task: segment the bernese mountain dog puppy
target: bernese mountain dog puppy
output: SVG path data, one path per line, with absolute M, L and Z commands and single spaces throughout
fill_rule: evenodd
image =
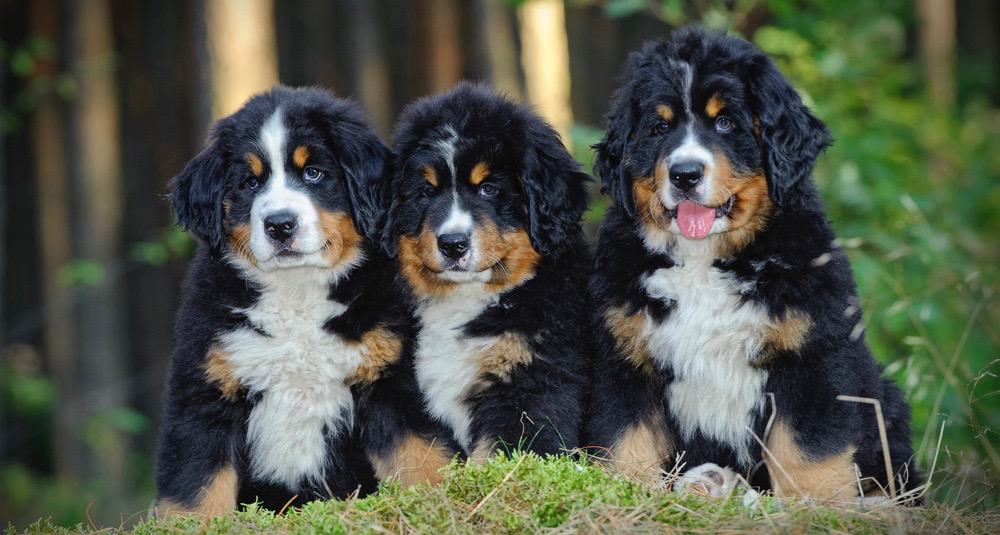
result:
M 435 443 L 472 460 L 486 459 L 492 452 L 522 449 L 548 455 L 577 447 L 582 424 L 584 390 L 589 362 L 590 333 L 586 285 L 591 260 L 579 220 L 587 204 L 585 185 L 588 179 L 563 146 L 557 133 L 535 113 L 486 87 L 464 83 L 449 92 L 415 101 L 400 116 L 393 147 L 397 163 L 391 185 L 393 200 L 389 214 L 385 247 L 397 256 L 401 282 L 417 324 L 414 354 L 415 378 L 426 414 L 438 428 Z
M 746 41 L 696 29 L 679 30 L 670 42 L 649 43 L 628 58 L 622 84 L 613 99 L 605 136 L 596 146 L 595 168 L 613 202 L 600 231 L 591 286 L 600 324 L 588 437 L 621 469 L 652 482 L 661 482 L 661 470 L 714 463 L 735 470 L 756 486 L 779 493 L 825 498 L 914 487 L 918 477 L 912 460 L 908 404 L 865 346 L 855 285 L 847 257 L 837 243 L 810 175 L 817 157 L 831 141 L 825 125 L 812 114 L 769 58 Z M 880 403 L 889 445 L 890 467 L 886 469 L 874 407 L 837 396 L 867 397 Z
M 291 503 L 372 491 L 376 480 L 358 439 L 356 420 L 358 390 L 371 389 L 399 361 L 406 339 L 407 312 L 389 292 L 395 271 L 377 244 L 378 223 L 387 205 L 386 163 L 390 163 L 390 152 L 374 133 L 358 106 L 321 89 L 276 88 L 249 100 L 242 109 L 216 123 L 206 146 L 173 181 L 170 199 L 179 223 L 202 241 L 184 283 L 182 304 L 176 317 L 176 343 L 166 388 L 156 477 L 159 514 L 188 511 L 211 516 L 256 500 L 275 510 Z

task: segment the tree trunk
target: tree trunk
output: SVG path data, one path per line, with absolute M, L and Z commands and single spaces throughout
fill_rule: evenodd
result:
M 241 107 L 250 96 L 268 89 L 278 81 L 277 60 L 273 2 L 269 0 L 216 0 L 205 3 L 209 54 L 211 66 L 213 93 L 213 116 L 217 118 L 231 114 Z
M 573 122 L 573 116 L 570 104 L 570 81 L 569 56 L 563 0 L 532 0 L 521 5 L 518 10 L 522 48 L 521 60 L 524 71 L 528 99 L 542 116 L 552 124 L 562 137 L 564 144 L 570 146 L 569 130 Z
M 44 336 L 46 363 L 58 396 L 53 419 L 53 436 L 64 438 L 53 442 L 54 470 L 59 478 L 78 481 L 82 478 L 78 443 L 68 438 L 77 436 L 81 415 L 78 402 L 79 392 L 75 370 L 75 341 L 71 290 L 59 280 L 59 271 L 72 260 L 69 187 L 64 147 L 65 131 L 55 94 L 47 94 L 37 104 L 31 125 L 31 137 L 36 152 L 35 171 L 38 183 L 38 218 L 43 299 L 43 307 L 45 311 Z M 31 20 L 32 33 L 37 37 L 59 42 L 58 6 L 55 0 L 39 0 L 32 3 Z M 37 65 L 35 76 L 41 83 L 53 81 L 58 72 L 56 58 Z
M 921 20 L 920 43 L 930 96 L 935 105 L 942 110 L 949 109 L 955 104 L 955 71 L 956 13 L 954 0 L 916 0 L 916 11 Z
M 77 309 L 78 363 L 76 371 L 78 386 L 88 390 L 79 403 L 84 416 L 79 434 L 85 435 L 88 455 L 93 459 L 82 466 L 87 479 L 100 478 L 110 485 L 111 503 L 102 504 L 105 511 L 121 507 L 127 500 L 125 485 L 127 452 L 125 436 L 108 421 L 109 410 L 123 407 L 128 395 L 128 385 L 121 381 L 125 371 L 122 338 L 121 296 L 116 284 L 116 265 L 121 252 L 121 188 L 119 140 L 119 110 L 113 73 L 114 57 L 110 6 L 106 0 L 77 0 L 69 3 L 68 19 L 71 23 L 68 55 L 80 91 L 70 107 L 72 120 L 70 168 L 77 202 L 72 215 L 76 256 L 102 268 L 104 274 L 81 294 L 81 303 Z
M 452 87 L 461 77 L 461 61 L 458 11 L 454 0 L 419 0 L 412 2 L 413 12 L 409 15 L 417 27 L 413 45 L 410 49 L 411 64 L 414 68 L 411 74 L 417 82 L 418 94 L 429 94 L 444 91 Z
M 394 111 L 392 107 L 392 93 L 385 56 L 379 46 L 379 32 L 374 11 L 375 7 L 371 2 L 364 0 L 351 0 L 349 4 L 350 36 L 350 45 L 348 49 L 355 59 L 352 61 L 353 83 L 352 93 L 363 105 L 370 116 L 377 130 L 384 135 L 391 133 L 394 120 Z
M 467 52 L 465 72 L 467 77 L 486 81 L 507 94 L 520 99 L 524 93 L 519 66 L 517 44 L 515 38 L 515 24 L 512 10 L 502 3 L 491 0 L 474 0 L 466 4 L 469 23 L 465 26 L 472 29 L 463 36 Z

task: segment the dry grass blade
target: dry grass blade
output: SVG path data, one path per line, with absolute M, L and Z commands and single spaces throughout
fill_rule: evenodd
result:
M 889 490 L 890 498 L 895 499 L 897 495 L 890 454 L 887 434 L 880 402 L 878 399 L 861 397 L 842 395 L 838 395 L 837 399 L 842 401 L 871 404 L 875 407 L 875 411 L 879 432 Z

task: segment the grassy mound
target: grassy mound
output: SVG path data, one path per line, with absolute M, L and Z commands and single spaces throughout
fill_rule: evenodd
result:
M 252 507 L 225 517 L 208 520 L 193 517 L 146 521 L 133 526 L 135 534 L 198 533 L 222 534 L 255 531 L 274 533 L 380 533 L 384 532 L 455 533 L 527 533 L 543 531 L 572 532 L 751 532 L 896 533 L 1000 533 L 1000 512 L 961 512 L 936 503 L 920 509 L 896 507 L 869 508 L 824 506 L 762 497 L 753 508 L 744 506 L 740 499 L 714 499 L 646 489 L 620 477 L 611 476 L 598 467 L 565 457 L 545 460 L 531 454 L 497 458 L 480 467 L 455 463 L 448 467 L 445 482 L 436 488 L 422 485 L 404 489 L 395 484 L 384 488 L 376 495 L 362 499 L 313 503 L 280 515 Z M 82 525 L 74 529 L 59 528 L 44 520 L 33 524 L 26 533 L 94 533 Z M 124 533 L 123 528 L 110 528 L 100 533 Z

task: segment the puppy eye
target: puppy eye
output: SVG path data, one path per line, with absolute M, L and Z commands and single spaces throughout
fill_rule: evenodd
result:
M 305 181 L 310 183 L 314 183 L 320 181 L 324 176 L 324 172 L 314 167 L 307 167 L 304 169 L 303 176 Z
M 420 195 L 423 197 L 428 198 L 432 196 L 436 193 L 437 189 L 436 187 L 429 185 L 425 185 L 420 191 Z
M 655 135 L 661 135 L 666 133 L 669 129 L 669 124 L 665 121 L 660 121 L 652 128 L 652 133 Z
M 252 175 L 247 177 L 241 182 L 240 186 L 245 189 L 252 190 L 256 190 L 260 186 L 260 182 L 258 177 Z
M 489 183 L 484 183 L 479 186 L 479 195 L 485 198 L 493 198 L 497 196 L 499 192 L 499 188 Z
M 715 128 L 718 132 L 723 133 L 731 131 L 735 127 L 735 123 L 731 119 L 726 116 L 717 116 L 715 123 Z

